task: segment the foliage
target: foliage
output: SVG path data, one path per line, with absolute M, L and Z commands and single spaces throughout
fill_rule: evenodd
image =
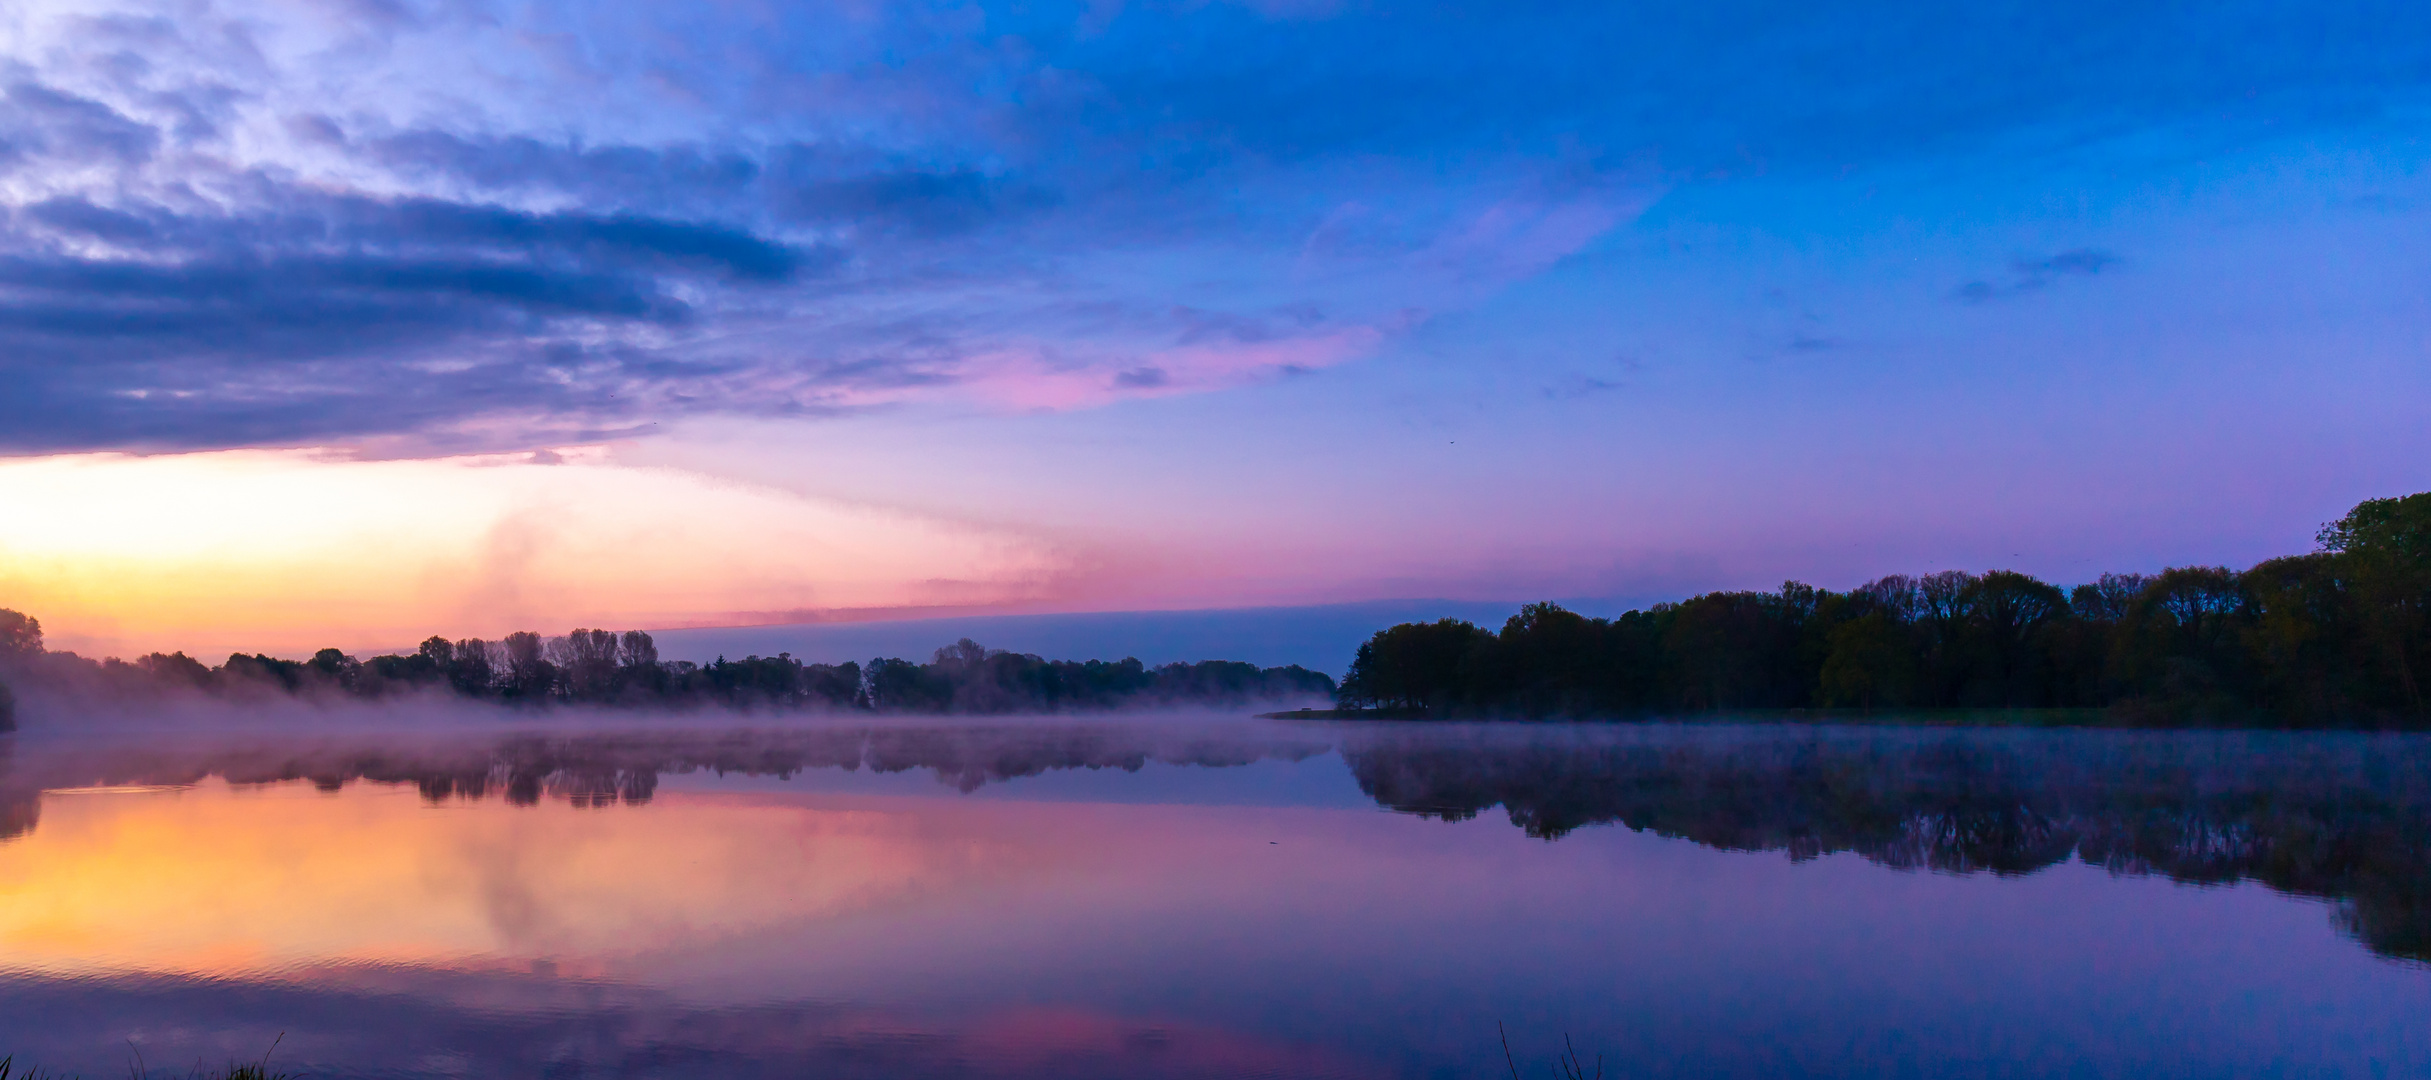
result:
M 1266 668 L 1227 660 L 1149 667 L 1136 660 L 1074 662 L 986 648 L 967 639 L 937 651 L 927 664 L 893 657 L 831 665 L 805 662 L 787 653 L 701 663 L 662 660 L 648 632 L 578 628 L 561 638 L 520 631 L 498 641 L 429 637 L 411 653 L 357 659 L 337 649 L 322 649 L 306 661 L 236 653 L 214 668 L 179 652 L 99 661 L 41 649 L 36 621 L 0 609 L 0 633 L 21 626 L 32 647 L 0 658 L 0 674 L 88 699 L 137 699 L 197 691 L 238 701 L 277 696 L 374 699 L 434 693 L 523 705 L 586 703 L 613 706 L 960 713 L 1049 712 L 1147 706 L 1235 705 L 1334 695 L 1331 677 L 1297 666 Z M 0 731 L 8 728 L 13 700 L 0 684 Z
M 43 636 L 39 621 L 14 611 L 0 609 L 0 659 L 22 658 L 43 652 Z
M 1589 618 L 1551 604 L 1529 604 L 1497 633 L 1455 620 L 1391 626 L 1360 646 L 1340 691 L 1344 705 L 1423 711 L 1438 717 L 1551 717 L 1794 709 L 2106 708 L 2151 724 L 2258 722 L 2303 725 L 2431 726 L 2431 493 L 2366 502 L 2320 531 L 2321 552 L 2266 561 L 2242 573 L 2223 567 L 2178 567 L 2153 576 L 2108 574 L 2067 591 L 2012 570 L 1886 577 L 1841 594 L 1790 581 L 1777 592 L 1715 592 L 1609 619 Z

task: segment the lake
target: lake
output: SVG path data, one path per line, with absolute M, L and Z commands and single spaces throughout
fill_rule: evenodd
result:
M 551 723 L 393 730 L 339 723 L 198 732 L 161 727 L 0 736 L 0 1054 L 92 1078 L 256 1058 L 309 1075 L 383 1077 L 1508 1077 L 1549 1075 L 1564 1039 L 1606 1077 L 2397 1077 L 2431 1071 L 2431 738 L 2389 735 L 1736 725 L 1454 725 L 1267 722 L 1225 715 L 974 722 Z

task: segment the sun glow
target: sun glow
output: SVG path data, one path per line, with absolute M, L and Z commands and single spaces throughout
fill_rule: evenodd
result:
M 165 456 L 81 455 L 0 462 L 0 604 L 43 618 L 55 646 L 98 652 L 307 650 L 324 645 L 394 647 L 433 633 L 492 636 L 514 629 L 561 631 L 569 625 L 660 626 L 732 621 L 735 613 L 996 604 L 1038 595 L 1063 565 L 1055 550 L 1037 539 L 727 482 L 689 471 L 617 465 L 604 450 L 584 449 L 529 455 L 351 462 L 308 451 L 241 451 Z

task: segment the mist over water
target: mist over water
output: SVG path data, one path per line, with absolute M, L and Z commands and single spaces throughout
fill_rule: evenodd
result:
M 1066 717 L 662 717 L 398 708 L 261 715 L 248 724 L 44 725 L 0 739 L 0 1041 L 23 1060 L 99 1075 L 122 1066 L 130 1042 L 155 1064 L 256 1055 L 276 1037 L 286 1066 L 334 1076 L 1486 1076 L 1502 1068 L 1498 1022 L 1528 1068 L 1542 1069 L 1565 1032 L 1622 1076 L 2095 1075 L 2399 1075 L 2430 1065 L 2431 739 L 2406 735 L 1798 727 L 1782 725 L 1480 725 L 1276 723 L 1211 711 Z

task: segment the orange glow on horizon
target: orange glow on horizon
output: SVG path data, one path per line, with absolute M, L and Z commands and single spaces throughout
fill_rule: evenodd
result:
M 617 465 L 607 451 L 593 448 L 529 455 L 353 462 L 310 451 L 235 451 L 148 457 L 100 454 L 0 461 L 0 604 L 41 618 L 54 648 L 123 655 L 182 649 L 208 661 L 232 651 L 307 652 L 320 646 L 399 648 L 430 634 L 494 637 L 511 630 L 700 625 L 725 613 L 1002 605 L 1046 595 L 1067 572 L 1068 557 L 1036 537 L 796 495 L 676 469 Z

